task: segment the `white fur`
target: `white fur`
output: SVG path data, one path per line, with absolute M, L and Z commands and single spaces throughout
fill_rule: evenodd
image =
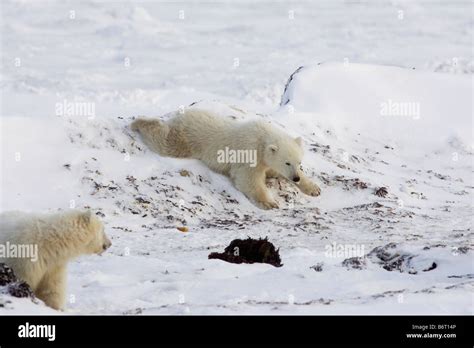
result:
M 218 116 L 203 110 L 191 109 L 182 114 L 177 114 L 166 122 L 155 119 L 148 119 L 140 118 L 134 121 L 130 127 L 134 130 L 139 131 L 145 143 L 153 150 L 163 156 L 199 159 L 213 170 L 231 178 L 237 188 L 260 207 L 266 209 L 279 207 L 267 190 L 265 182 L 266 177 L 278 175 L 292 181 L 296 178 L 300 179 L 297 184 L 301 191 L 309 195 L 316 196 L 320 194 L 320 189 L 305 176 L 300 168 L 303 155 L 302 138 L 293 139 L 277 128 L 268 123 L 260 121 L 239 122 Z M 257 154 L 257 166 L 251 166 L 247 163 L 218 163 L 218 152 L 227 148 L 235 150 L 255 150 Z
M 18 278 L 28 283 L 37 297 L 44 301 L 47 305 L 55 309 L 63 309 L 65 302 L 66 280 L 66 268 L 68 261 L 82 254 L 101 253 L 112 244 L 105 234 L 103 225 L 97 217 L 89 212 L 83 212 L 74 210 L 66 213 L 48 214 L 36 214 L 20 212 L 5 212 L 0 215 L 0 244 L 31 245 L 37 245 L 38 257 L 36 261 L 29 258 L 0 258 L 0 262 L 10 266 Z

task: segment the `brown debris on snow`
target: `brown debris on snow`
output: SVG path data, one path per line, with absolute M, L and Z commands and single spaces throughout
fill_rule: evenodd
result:
M 371 261 L 380 265 L 384 269 L 388 271 L 393 271 L 406 272 L 410 274 L 417 274 L 421 271 L 426 272 L 431 271 L 437 268 L 438 264 L 434 261 L 428 264 L 426 268 L 414 267 L 412 260 L 416 255 L 399 250 L 397 244 L 392 242 L 388 244 L 374 248 L 367 256 Z
M 385 187 L 381 187 L 377 189 L 376 189 L 374 193 L 375 195 L 383 198 L 387 196 L 388 194 L 388 189 Z
M 343 260 L 342 265 L 349 269 L 356 269 L 361 270 L 366 268 L 367 266 L 366 260 L 365 257 L 353 257 L 351 258 L 350 258 Z
M 343 175 L 338 175 L 332 176 L 325 172 L 320 172 L 318 176 L 317 176 L 319 180 L 328 186 L 337 186 L 341 187 L 344 191 L 363 190 L 371 187 L 371 184 L 363 181 L 359 178 L 349 178 Z M 342 169 L 348 169 L 347 167 Z

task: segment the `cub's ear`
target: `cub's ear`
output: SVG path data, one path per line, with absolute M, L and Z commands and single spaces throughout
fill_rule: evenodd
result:
M 278 146 L 273 144 L 269 145 L 268 144 L 267 149 L 272 153 L 276 153 L 278 150 Z
M 79 222 L 86 225 L 89 225 L 91 221 L 92 216 L 92 212 L 90 211 L 84 211 L 86 212 L 81 212 L 78 217 Z
M 303 139 L 300 137 L 298 137 L 294 139 L 297 144 L 301 147 L 303 146 Z

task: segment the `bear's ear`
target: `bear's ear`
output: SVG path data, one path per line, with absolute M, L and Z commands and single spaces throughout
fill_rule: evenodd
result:
M 297 137 L 296 139 L 295 137 L 295 141 L 301 148 L 303 144 L 303 139 L 301 137 Z
M 79 222 L 85 225 L 89 225 L 91 221 L 92 216 L 92 212 L 90 211 L 84 211 L 86 212 L 81 212 L 78 217 Z
M 276 153 L 278 150 L 278 146 L 273 144 L 269 145 L 267 146 L 269 147 L 267 147 L 270 152 L 272 153 Z

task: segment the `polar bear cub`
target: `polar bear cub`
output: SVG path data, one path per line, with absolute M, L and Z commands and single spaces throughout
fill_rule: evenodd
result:
M 264 209 L 278 208 L 277 202 L 272 198 L 266 186 L 265 181 L 267 177 L 281 176 L 295 183 L 304 194 L 317 197 L 320 193 L 320 188 L 308 178 L 304 174 L 301 169 L 301 163 L 303 155 L 302 138 L 292 138 L 277 128 L 266 122 L 260 121 L 241 122 L 219 116 L 203 110 L 195 109 L 190 109 L 182 113 L 178 113 L 166 122 L 156 119 L 137 118 L 131 125 L 132 130 L 139 132 L 146 145 L 154 151 L 163 156 L 198 159 L 202 161 L 211 169 L 219 173 L 230 177 L 236 187 L 258 206 Z M 237 161 L 239 153 L 248 160 Z M 256 161 L 251 160 L 254 156 Z
M 74 210 L 66 213 L 46 214 L 38 214 L 19 212 L 5 212 L 0 215 L 0 252 L 0 262 L 4 263 L 11 267 L 18 278 L 28 283 L 35 295 L 49 306 L 55 309 L 64 309 L 66 294 L 67 263 L 72 259 L 83 254 L 100 254 L 112 245 L 105 233 L 103 225 L 99 219 L 89 211 L 85 212 Z

